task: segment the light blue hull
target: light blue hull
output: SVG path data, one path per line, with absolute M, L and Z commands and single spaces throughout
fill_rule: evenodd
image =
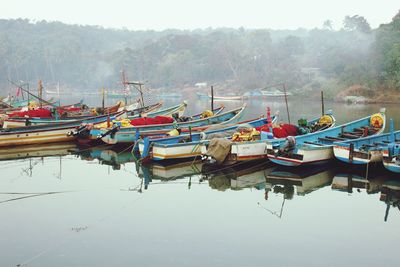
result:
M 400 173 L 400 166 L 389 165 L 385 164 L 384 167 L 388 170 L 395 173 Z

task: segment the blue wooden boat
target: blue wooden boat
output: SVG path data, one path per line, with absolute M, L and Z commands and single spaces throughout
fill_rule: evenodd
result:
M 334 146 L 333 148 L 334 154 L 337 159 L 346 163 L 357 165 L 363 165 L 368 164 L 374 162 L 382 162 L 383 150 L 388 150 L 389 143 L 394 143 L 395 140 L 400 141 L 400 131 L 393 132 L 393 120 L 390 120 L 390 132 L 384 134 L 369 136 L 368 137 L 340 142 L 334 142 Z
M 183 131 L 188 131 L 189 126 L 195 130 L 203 130 L 207 127 L 213 124 L 223 124 L 236 123 L 241 117 L 245 109 L 245 105 L 242 107 L 206 118 L 197 118 L 201 115 L 199 113 L 194 116 L 196 119 L 184 122 L 165 124 L 139 126 L 121 127 L 123 128 L 116 127 L 109 129 L 94 129 L 90 131 L 89 138 L 93 140 L 101 138 L 102 141 L 108 144 L 127 143 L 134 143 L 141 137 L 152 135 L 157 135 L 164 134 L 178 127 Z
M 261 132 L 261 140 L 241 141 L 231 141 L 231 148 L 229 153 L 222 164 L 225 165 L 231 165 L 240 162 L 255 160 L 269 157 L 267 156 L 267 143 L 264 139 L 275 138 L 269 133 Z M 307 121 L 307 127 L 316 131 L 324 129 L 327 127 L 333 127 L 336 121 L 331 111 L 327 111 L 323 116 L 317 117 Z M 202 154 L 207 155 L 208 146 L 210 142 L 209 140 L 202 142 L 201 147 Z M 325 122 L 319 126 L 318 126 L 319 122 Z M 325 124 L 328 120 L 330 124 Z M 317 125 L 318 127 L 314 127 Z
M 227 132 L 235 132 L 240 124 L 245 123 L 254 128 L 268 124 L 266 117 L 254 120 L 248 121 L 235 125 L 213 130 L 207 130 L 201 133 L 186 134 L 172 137 L 146 137 L 138 142 L 140 155 L 145 159 L 151 159 L 156 161 L 163 160 L 188 158 L 195 157 L 201 155 L 201 150 L 200 143 L 204 141 L 202 137 L 205 136 L 210 136 Z M 277 117 L 272 117 L 272 123 L 276 122 Z
M 308 164 L 322 163 L 331 160 L 334 156 L 333 152 L 334 142 L 350 140 L 368 136 L 381 134 L 385 128 L 385 112 L 383 108 L 380 112 L 364 118 L 322 131 L 301 136 L 290 137 L 273 140 L 267 140 L 267 154 L 269 159 L 276 164 L 288 166 L 298 166 Z

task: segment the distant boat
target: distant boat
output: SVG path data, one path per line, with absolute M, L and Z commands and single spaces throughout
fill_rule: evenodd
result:
M 70 95 L 73 93 L 70 91 L 57 91 L 49 90 L 45 90 L 46 95 Z
M 273 88 L 271 89 L 260 89 L 261 96 L 266 97 L 283 97 L 285 96 L 285 92 L 283 92 L 280 90 Z M 293 93 L 287 92 L 286 91 L 286 96 L 291 96 L 292 94 Z
M 214 100 L 219 101 L 234 101 L 243 100 L 243 96 L 242 95 L 238 95 L 218 96 L 215 95 L 213 96 Z M 211 99 L 212 96 L 209 94 L 205 94 L 197 92 L 196 95 L 201 99 Z
M 182 96 L 182 93 L 175 92 L 171 92 L 167 93 L 168 92 L 165 92 L 157 94 L 159 97 L 163 99 L 168 98 L 182 98 L 183 94 Z
M 256 90 L 252 90 L 245 93 L 244 94 L 243 96 L 246 98 L 257 97 L 261 97 L 263 96 L 260 90 L 258 89 L 254 89 Z
M 137 94 L 132 93 L 128 92 L 130 93 L 115 91 L 110 91 L 106 93 L 106 96 L 109 98 L 128 98 L 133 96 L 137 96 Z
M 209 97 L 207 94 L 196 92 L 197 97 L 201 99 L 208 99 Z

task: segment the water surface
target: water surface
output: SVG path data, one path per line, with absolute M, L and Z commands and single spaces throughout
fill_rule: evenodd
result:
M 77 147 L 74 143 L 47 145 L 14 149 L 1 149 L 0 208 L 0 234 L 1 266 L 118 266 L 369 266 L 398 266 L 397 245 L 400 235 L 398 228 L 400 221 L 399 199 L 400 195 L 400 178 L 386 171 L 380 166 L 372 166 L 367 170 L 333 162 L 324 166 L 296 169 L 278 167 L 266 162 L 257 162 L 216 169 L 198 162 L 181 162 L 167 165 L 153 164 L 144 166 L 136 162 L 129 149 L 103 146 L 92 148 Z M 325 103 L 326 109 L 332 108 L 339 124 L 379 111 L 380 105 L 353 105 Z M 265 113 L 266 106 L 270 106 L 273 113 L 279 109 L 281 120 L 287 120 L 284 101 L 255 100 L 247 103 L 246 119 Z M 289 100 L 291 120 L 318 116 L 321 111 L 320 103 L 299 101 Z M 189 113 L 208 109 L 210 103 L 189 98 Z M 387 113 L 399 125 L 399 106 L 387 106 Z M 227 102 L 227 108 L 238 106 L 241 102 Z M 165 102 L 166 106 L 180 102 L 176 99 Z

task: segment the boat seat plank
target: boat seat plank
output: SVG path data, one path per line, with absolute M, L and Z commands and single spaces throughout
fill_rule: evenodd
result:
M 386 146 L 387 144 L 380 142 L 374 142 L 373 144 L 377 146 Z
M 378 145 L 370 144 L 364 144 L 360 147 L 371 147 L 369 148 L 373 147 L 376 147 Z
M 347 139 L 339 137 L 325 136 L 325 138 L 330 140 L 337 141 L 343 141 L 347 140 Z
M 359 136 L 347 133 L 343 133 L 342 135 L 341 133 L 341 137 L 343 137 L 349 139 L 357 139 L 361 137 Z
M 324 145 L 316 142 L 306 141 L 303 143 L 308 144 L 320 146 L 322 146 Z

